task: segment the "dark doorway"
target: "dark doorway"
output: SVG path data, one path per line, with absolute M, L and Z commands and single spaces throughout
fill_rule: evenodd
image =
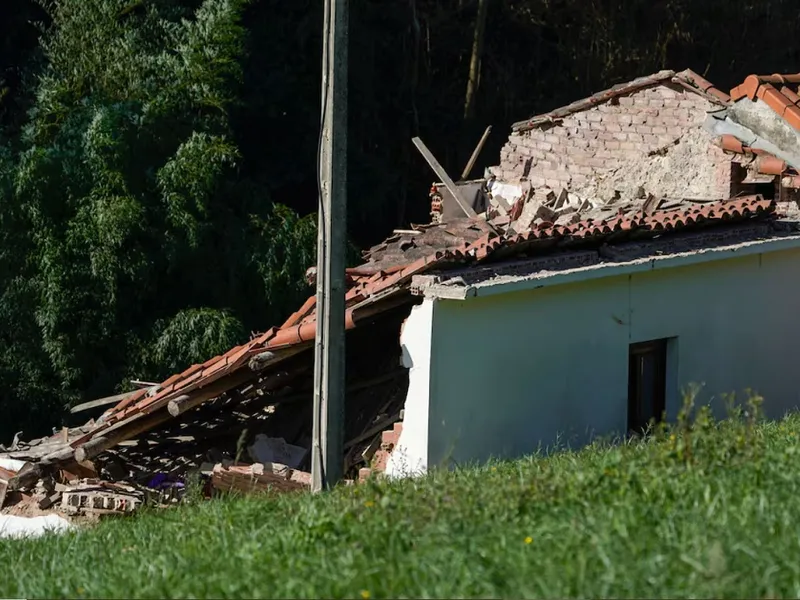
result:
M 629 434 L 640 434 L 644 432 L 651 420 L 658 422 L 662 421 L 665 412 L 666 390 L 667 339 L 631 344 L 629 352 L 628 428 Z

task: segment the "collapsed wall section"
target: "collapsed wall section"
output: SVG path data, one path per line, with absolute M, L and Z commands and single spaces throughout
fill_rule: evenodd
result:
M 730 198 L 732 169 L 730 159 L 702 127 L 708 112 L 718 108 L 707 99 L 680 86 L 665 82 L 645 88 L 528 130 L 513 132 L 501 152 L 501 164 L 491 169 L 496 178 L 514 183 L 527 180 L 533 188 L 565 189 L 581 196 L 606 200 L 613 198 L 617 190 L 624 197 L 635 197 L 641 188 L 655 196 L 706 199 Z

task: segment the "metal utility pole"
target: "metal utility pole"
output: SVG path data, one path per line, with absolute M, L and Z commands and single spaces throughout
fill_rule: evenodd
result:
M 312 463 L 312 490 L 316 492 L 334 486 L 343 476 L 343 466 L 345 383 L 345 291 L 347 148 L 348 0 L 324 0 L 322 92 L 322 125 L 319 153 L 319 181 L 320 195 L 318 229 L 315 362 L 314 377 Z

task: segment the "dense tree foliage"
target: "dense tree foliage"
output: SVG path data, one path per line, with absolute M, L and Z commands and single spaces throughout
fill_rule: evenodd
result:
M 223 350 L 281 319 L 308 293 L 302 275 L 314 255 L 322 0 L 8 0 L 0 5 L 0 411 L 0 443 L 20 428 L 33 435 L 56 423 L 67 404 L 120 390 L 131 377 L 156 379 Z M 612 84 L 663 68 L 692 68 L 727 88 L 751 72 L 795 72 L 800 58 L 794 28 L 796 5 L 788 0 L 745 0 L 734 7 L 722 0 L 489 0 L 480 71 L 467 120 L 464 109 L 479 1 L 475 0 L 366 0 L 351 3 L 349 233 L 357 245 L 372 244 L 396 226 L 428 220 L 426 190 L 433 177 L 409 141 L 420 134 L 450 171 L 458 174 L 487 123 L 496 126 L 478 170 L 495 158 L 510 123 Z

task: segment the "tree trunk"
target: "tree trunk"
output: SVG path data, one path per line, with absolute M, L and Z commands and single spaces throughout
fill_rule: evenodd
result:
M 472 119 L 475 113 L 475 98 L 479 88 L 481 71 L 481 64 L 484 42 L 484 36 L 489 0 L 478 0 L 478 10 L 476 18 L 475 28 L 470 67 L 465 103 L 464 116 L 465 120 Z

